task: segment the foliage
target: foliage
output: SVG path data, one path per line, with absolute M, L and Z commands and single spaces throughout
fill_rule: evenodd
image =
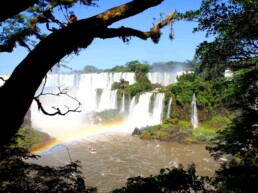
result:
M 30 7 L 25 11 L 20 13 L 11 18 L 8 19 L 1 23 L 0 45 L 4 45 L 1 51 L 6 51 L 11 52 L 17 42 L 20 46 L 24 47 L 30 51 L 34 48 L 37 42 L 42 40 L 46 37 L 49 32 L 54 31 L 63 27 L 67 25 L 69 21 L 69 16 L 72 12 L 72 9 L 75 4 L 78 3 L 85 6 L 96 6 L 96 4 L 91 1 L 83 0 L 61 0 L 53 0 L 51 1 L 44 0 L 40 1 L 35 1 L 35 5 Z M 54 14 L 59 8 L 63 13 L 58 16 L 54 16 Z M 46 34 L 46 30 L 42 30 L 44 25 L 49 30 Z
M 35 130 L 28 125 L 22 125 L 22 126 L 18 132 L 19 138 L 17 138 L 17 145 L 22 148 L 27 149 L 31 149 L 37 146 L 42 144 L 51 139 L 51 137 L 47 134 L 43 132 Z
M 125 88 L 125 92 L 131 95 L 131 97 L 135 96 L 139 93 L 146 91 L 145 87 L 144 86 L 144 85 L 137 83 L 135 83 Z
M 231 124 L 224 130 L 219 132 L 219 136 L 214 139 L 211 144 L 207 147 L 209 151 L 213 152 L 213 157 L 218 158 L 225 154 L 232 154 L 237 158 L 241 159 L 241 162 L 246 163 L 251 163 L 255 164 L 258 153 L 257 150 L 258 139 L 257 134 L 258 127 L 257 120 L 258 115 L 257 111 L 245 111 L 242 115 L 238 116 L 232 120 Z
M 208 128 L 214 131 L 223 130 L 228 126 L 229 123 L 230 125 L 232 115 L 230 117 L 226 116 L 222 116 L 217 114 L 218 115 L 212 116 L 212 118 L 211 119 L 204 121 L 201 123 L 199 128 L 201 129 L 205 129 Z
M 120 189 L 113 190 L 112 193 L 141 193 L 145 192 L 152 193 L 158 193 L 181 192 L 212 192 L 207 190 L 205 186 L 209 181 L 209 178 L 206 176 L 199 177 L 201 176 L 196 175 L 196 167 L 193 163 L 185 169 L 181 164 L 176 169 L 176 167 L 161 169 L 159 174 L 155 176 L 145 177 L 137 176 L 139 177 L 128 178 L 126 186 Z
M 96 73 L 100 71 L 99 69 L 91 65 L 86 65 L 83 69 L 83 73 Z
M 137 60 L 132 61 L 128 62 L 124 65 L 119 65 L 114 67 L 110 69 L 104 70 L 107 72 L 135 72 L 135 73 L 139 72 L 146 73 L 150 71 L 151 67 L 147 62 L 143 62 L 143 63 Z
M 175 96 L 172 101 L 172 106 L 173 110 L 171 116 L 172 118 L 176 118 L 190 121 L 189 120 L 190 117 L 185 115 L 190 115 L 189 109 L 192 101 L 193 94 L 197 95 L 196 96 L 196 102 L 198 110 L 198 117 L 200 122 L 206 121 L 212 118 L 213 116 L 218 114 L 222 116 L 225 116 L 227 112 L 226 108 L 228 107 L 227 103 L 227 97 L 228 93 L 232 89 L 232 85 L 230 80 L 226 78 L 219 78 L 211 80 L 205 80 L 200 76 L 196 74 L 192 73 L 188 73 L 177 77 L 177 83 L 172 84 L 167 86 L 166 90 L 174 94 Z
M 136 79 L 136 83 L 132 84 L 133 85 L 126 84 L 126 82 L 122 79 L 121 78 L 120 82 L 114 82 L 112 85 L 112 89 L 120 89 L 121 94 L 122 93 L 125 93 L 130 96 L 133 97 L 140 93 L 152 90 L 152 86 L 146 74 L 149 71 L 150 67 L 148 64 L 143 64 L 136 60 L 137 61 L 132 61 L 127 63 L 125 67 L 126 70 L 124 71 L 130 72 L 134 72 L 135 74 Z
M 129 86 L 129 81 L 126 81 L 122 78 L 121 77 L 120 82 L 113 82 L 111 86 L 112 91 L 113 90 L 118 89 L 120 89 L 120 93 L 121 91 L 122 90 L 128 86 Z
M 144 130 L 141 134 L 140 138 L 146 140 L 150 140 L 151 139 L 151 135 L 149 131 L 150 130 Z
M 255 193 L 256 191 L 258 178 L 257 176 L 258 170 L 257 165 L 250 164 L 246 164 L 238 163 L 234 160 L 233 160 L 228 163 L 222 165 L 221 169 L 217 170 L 215 176 L 213 183 L 216 186 L 217 192 L 228 193 Z
M 210 138 L 215 136 L 215 132 L 209 128 L 203 128 L 193 129 L 191 123 L 186 121 L 179 121 L 176 119 L 165 119 L 163 124 L 151 126 L 145 128 L 141 131 L 140 138 L 143 139 L 147 140 L 154 139 L 162 141 L 173 142 L 185 144 L 200 143 L 207 143 L 207 142 Z
M 128 72 L 128 68 L 127 67 L 122 65 L 117 65 L 119 66 L 116 66 L 110 69 L 105 70 L 103 71 L 110 72 Z
M 140 72 L 145 73 L 149 72 L 150 68 L 150 65 L 146 63 L 141 63 L 137 60 L 129 62 L 126 64 L 126 68 L 127 67 L 129 72 L 136 72 L 134 73 Z
M 215 76 L 223 74 L 225 69 L 229 68 L 234 71 L 243 68 L 249 68 L 257 65 L 253 59 L 257 58 L 257 51 L 256 47 L 258 34 L 257 29 L 257 20 L 258 14 L 257 12 L 258 6 L 256 1 L 248 1 L 242 0 L 230 1 L 226 4 L 225 1 L 209 0 L 210 1 L 203 2 L 201 8 L 195 12 L 188 12 L 182 17 L 188 20 L 198 21 L 199 23 L 198 27 L 193 30 L 196 31 L 206 31 L 206 35 L 209 36 L 214 35 L 214 40 L 210 43 L 206 41 L 199 45 L 196 54 L 198 58 L 202 61 L 201 68 L 206 70 L 209 69 L 213 69 L 213 73 L 209 73 L 210 76 Z
M 176 99 L 178 104 L 182 106 L 187 103 L 191 104 L 193 94 L 195 93 L 196 95 L 197 104 L 200 109 L 207 107 L 211 109 L 215 109 L 221 104 L 220 99 L 221 101 L 221 94 L 223 90 L 226 86 L 225 83 L 226 79 L 219 79 L 207 81 L 205 81 L 199 76 L 193 73 L 187 73 L 189 74 L 184 74 L 178 77 L 177 79 L 177 83 L 170 86 L 171 88 L 172 93 L 176 95 Z
M 35 164 L 30 161 L 33 159 L 39 159 L 39 156 L 34 155 L 29 152 L 25 149 L 17 146 L 17 135 L 12 141 L 10 145 L 6 146 L 0 150 L 0 192 L 44 192 L 48 193 L 50 192 L 54 193 L 63 192 L 75 193 L 81 192 L 85 193 L 96 192 L 97 189 L 93 187 L 87 187 L 85 186 L 83 177 L 81 176 L 80 163 L 79 161 L 72 161 L 68 164 L 64 166 L 59 167 L 55 167 L 43 166 Z
M 258 145 L 257 141 L 258 121 L 257 99 L 258 93 L 257 59 L 258 55 L 257 45 L 258 39 L 258 27 L 257 23 L 258 13 L 258 6 L 257 1 L 234 0 L 228 1 L 210 0 L 208 1 L 203 1 L 200 9 L 195 12 L 189 12 L 183 15 L 185 19 L 198 21 L 200 25 L 193 31 L 206 31 L 207 36 L 213 35 L 213 41 L 209 42 L 205 41 L 198 46 L 196 53 L 201 62 L 201 69 L 204 73 L 205 78 L 212 78 L 222 75 L 226 69 L 230 69 L 234 74 L 229 83 L 230 87 L 222 92 L 227 106 L 236 114 L 229 126 L 223 130 L 218 132 L 218 135 L 207 148 L 216 159 L 228 154 L 232 156 L 232 159 L 225 163 L 217 173 L 215 182 L 217 187 L 223 192 L 253 192 L 256 186 L 257 180 L 257 165 Z

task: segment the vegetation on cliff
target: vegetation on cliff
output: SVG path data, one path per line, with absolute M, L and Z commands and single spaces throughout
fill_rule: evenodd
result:
M 34 129 L 29 125 L 25 124 L 24 123 L 18 132 L 17 145 L 22 148 L 30 150 L 31 149 L 36 148 L 36 147 L 41 145 L 51 140 L 55 140 L 47 134 L 48 133 L 42 132 Z
M 216 131 L 225 129 L 231 118 L 235 115 L 227 109 L 228 106 L 226 102 L 228 93 L 232 90 L 232 86 L 231 79 L 225 78 L 220 78 L 212 80 L 204 80 L 200 75 L 193 73 L 188 73 L 177 77 L 177 82 L 164 87 L 162 87 L 158 90 L 165 93 L 165 105 L 163 115 L 163 124 L 152 126 L 142 129 L 141 139 L 156 139 L 166 141 L 184 143 L 201 143 L 206 142 L 214 136 Z M 196 102 L 198 110 L 198 116 L 199 124 L 198 128 L 194 129 L 191 123 L 191 105 L 193 94 L 195 94 L 197 100 Z M 170 98 L 172 98 L 169 118 L 167 112 Z

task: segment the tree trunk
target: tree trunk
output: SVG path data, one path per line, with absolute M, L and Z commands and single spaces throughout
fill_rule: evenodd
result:
M 131 2 L 106 11 L 106 12 L 90 18 L 78 21 L 62 29 L 58 30 L 51 34 L 37 45 L 34 50 L 30 52 L 26 58 L 17 66 L 10 77 L 0 89 L 0 104 L 1 108 L 0 115 L 1 128 L 0 143 L 0 147 L 6 145 L 19 129 L 23 121 L 24 117 L 30 106 L 33 100 L 35 93 L 49 70 L 65 56 L 81 48 L 86 48 L 92 42 L 95 37 L 108 38 L 118 37 L 122 33 L 105 33 L 105 31 L 110 30 L 106 27 L 113 23 L 125 18 L 135 15 L 150 7 L 160 4 L 164 0 L 135 0 Z M 143 33 L 139 35 L 139 30 L 137 34 L 131 34 L 132 35 L 137 36 L 143 39 L 147 39 L 147 37 L 151 37 L 151 33 Z M 130 33 L 124 33 L 130 35 Z M 130 30 L 126 32 L 131 32 Z

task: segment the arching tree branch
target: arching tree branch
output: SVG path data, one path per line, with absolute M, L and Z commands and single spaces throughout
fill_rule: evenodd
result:
M 10 77 L 0 89 L 0 107 L 5 110 L 0 111 L 0 116 L 1 128 L 6 130 L 6 134 L 0 136 L 0 147 L 8 143 L 11 138 L 19 129 L 23 121 L 23 119 L 33 100 L 36 92 L 42 81 L 51 68 L 67 55 L 82 48 L 85 48 L 90 45 L 95 38 L 99 38 L 101 35 L 101 31 L 106 31 L 108 26 L 118 21 L 140 13 L 149 8 L 157 5 L 163 2 L 163 0 L 135 0 L 120 6 L 116 7 L 105 12 L 87 19 L 80 20 L 66 27 L 54 32 L 41 41 L 15 69 Z M 166 22 L 161 22 L 157 28 L 164 26 Z M 133 31 L 136 35 L 138 32 L 138 37 L 140 37 L 139 32 Z M 117 36 L 114 35 L 113 37 L 119 37 L 118 33 Z M 16 96 L 18 92 L 20 96 Z M 58 113 L 60 109 L 56 109 Z M 14 121 L 7 121 L 11 119 Z

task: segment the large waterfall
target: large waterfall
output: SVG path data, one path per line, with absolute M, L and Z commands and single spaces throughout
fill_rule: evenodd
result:
M 55 120 L 51 120 L 47 121 L 49 117 L 40 118 L 44 120 L 44 124 L 48 122 L 52 123 L 60 118 L 59 127 L 64 128 L 61 124 L 65 124 L 66 126 L 75 128 L 77 124 L 91 124 L 95 122 L 91 120 L 94 113 L 102 112 L 106 110 L 114 110 L 118 113 L 123 114 L 126 118 L 131 131 L 136 127 L 140 128 L 152 125 L 160 124 L 162 120 L 165 97 L 165 93 L 151 92 L 144 93 L 139 96 L 131 98 L 127 95 L 123 94 L 118 101 L 118 90 L 112 90 L 111 88 L 113 83 L 123 80 L 130 85 L 135 83 L 135 74 L 127 72 L 113 73 L 104 72 L 100 73 L 76 74 L 48 74 L 45 84 L 45 90 L 48 92 L 54 92 L 56 88 L 67 88 L 70 92 L 70 94 L 80 102 L 82 106 L 82 112 L 76 115 L 70 115 L 55 117 Z M 162 85 L 167 85 L 176 81 L 175 73 L 148 73 L 147 76 L 152 83 L 158 83 Z M 52 108 L 59 104 L 69 108 L 74 106 L 70 100 L 62 99 L 57 97 L 48 100 L 43 98 L 43 104 L 51 109 Z M 35 128 L 40 127 L 37 123 L 37 116 L 35 112 L 32 115 L 32 121 L 35 127 Z M 72 121 L 68 123 L 69 118 L 72 117 Z M 172 102 L 169 102 L 169 109 Z

